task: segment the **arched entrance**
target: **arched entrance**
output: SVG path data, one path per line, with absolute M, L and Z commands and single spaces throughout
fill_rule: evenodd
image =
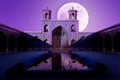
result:
M 0 32 L 0 52 L 5 52 L 7 48 L 7 37 L 4 32 Z
M 107 51 L 111 51 L 112 49 L 112 40 L 110 36 L 108 35 L 106 35 L 105 38 L 105 50 Z
M 28 40 L 27 36 L 23 36 L 22 39 L 22 43 L 23 49 L 24 51 L 28 50 L 29 44 L 29 38 Z
M 9 51 L 14 51 L 15 49 L 15 36 L 14 35 L 10 35 L 8 43 L 8 47 Z
M 117 53 L 118 52 L 120 51 L 120 32 L 118 32 L 114 35 L 113 40 L 114 49 Z
M 92 42 L 91 40 L 92 45 L 91 43 L 92 49 L 94 51 L 96 51 L 98 46 L 96 45 L 98 44 L 97 41 L 97 36 L 96 35 L 92 37 Z
M 98 40 L 97 44 L 98 42 L 98 47 L 99 51 L 102 51 L 103 49 L 103 38 L 100 36 L 99 35 L 97 42 Z
M 64 50 L 68 50 L 68 36 L 67 31 L 61 26 L 59 26 L 53 30 L 52 35 L 52 50 L 56 50 L 54 51 L 59 50 L 57 51 L 61 50 L 59 51 Z
M 22 40 L 20 35 L 18 38 L 17 36 L 17 50 L 20 51 L 22 47 Z

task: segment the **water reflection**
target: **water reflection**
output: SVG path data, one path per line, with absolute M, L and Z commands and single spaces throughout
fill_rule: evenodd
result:
M 46 60 L 33 66 L 28 69 L 29 70 L 52 70 L 52 58 L 50 58 Z
M 71 58 L 72 56 L 68 53 L 55 53 L 51 56 L 53 57 L 51 57 L 48 59 L 47 59 L 44 61 L 33 66 L 28 69 L 29 70 L 87 70 L 90 68 L 84 64 L 80 63 L 77 59 L 73 58 Z
M 64 70 L 76 70 L 87 69 L 89 68 L 85 65 L 81 63 L 78 63 L 80 62 L 76 59 L 72 59 L 70 54 L 67 54 L 61 53 L 61 60 L 62 64 L 61 62 L 62 68 Z

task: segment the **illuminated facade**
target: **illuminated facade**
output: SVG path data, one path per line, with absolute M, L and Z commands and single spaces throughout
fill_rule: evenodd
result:
M 52 45 L 53 49 L 62 49 L 67 50 L 69 45 L 73 44 L 74 43 L 78 40 L 78 25 L 77 14 L 77 10 L 73 10 L 73 7 L 72 9 L 68 11 L 69 15 L 69 20 L 53 20 L 51 19 L 51 15 L 52 11 L 47 8 L 48 9 L 45 9 L 41 12 L 43 12 L 43 18 L 42 22 L 41 26 L 42 24 L 41 30 L 43 31 L 41 31 L 43 36 L 42 39 L 47 43 L 51 45 Z

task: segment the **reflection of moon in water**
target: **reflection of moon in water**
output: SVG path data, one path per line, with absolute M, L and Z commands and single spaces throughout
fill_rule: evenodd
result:
M 74 9 L 78 11 L 77 16 L 77 20 L 79 20 L 79 32 L 82 32 L 87 26 L 89 18 L 87 10 L 81 5 L 77 3 L 71 2 L 73 3 L 68 3 L 63 5 L 59 10 L 57 14 L 57 18 L 60 20 L 68 20 L 69 18 L 69 16 L 68 11 L 72 9 L 73 6 L 74 8 Z

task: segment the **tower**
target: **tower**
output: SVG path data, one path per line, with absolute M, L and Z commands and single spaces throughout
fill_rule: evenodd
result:
M 76 9 L 75 11 L 73 6 L 72 9 L 68 11 L 69 13 L 69 20 L 77 20 L 77 11 Z
M 52 11 L 48 9 L 48 6 L 46 10 L 45 8 L 42 12 L 43 12 L 43 20 L 50 20 L 51 18 L 51 13 Z

